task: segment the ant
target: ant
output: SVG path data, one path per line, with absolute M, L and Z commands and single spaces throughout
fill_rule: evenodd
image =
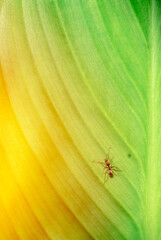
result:
M 116 171 L 121 171 L 118 167 L 114 166 L 112 166 L 112 159 L 110 159 L 109 154 L 111 148 L 109 148 L 109 150 L 107 154 L 106 155 L 106 159 L 105 157 L 104 162 L 102 161 L 92 161 L 103 165 L 105 172 L 104 183 L 107 181 L 108 177 L 113 178 L 114 175 L 118 175 L 116 173 Z

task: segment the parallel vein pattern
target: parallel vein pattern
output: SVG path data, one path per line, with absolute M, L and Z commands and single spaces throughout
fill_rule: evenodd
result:
M 129 0 L 125 1 L 101 0 L 27 0 L 4 1 L 0 6 L 0 105 L 0 154 L 1 158 L 0 165 L 1 170 L 0 181 L 0 220 L 0 239 L 12 240 L 22 239 L 91 240 L 116 240 L 129 239 L 152 240 L 161 239 L 160 231 L 161 221 L 161 180 L 160 147 L 161 139 L 160 122 L 161 112 L 160 85 L 161 71 L 161 5 L 158 0 Z M 118 175 L 104 183 L 104 173 L 100 166 L 91 161 L 103 159 L 109 147 L 111 147 L 110 155 L 114 164 L 122 170 Z

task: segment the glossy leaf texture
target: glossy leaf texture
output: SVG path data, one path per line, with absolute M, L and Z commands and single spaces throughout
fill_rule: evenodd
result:
M 87 240 L 91 239 L 100 240 L 135 240 L 157 240 L 161 239 L 161 88 L 161 4 L 159 0 L 49 0 L 5 0 L 1 2 L 0 13 L 0 170 L 0 239 L 7 240 L 49 239 L 58 240 Z M 113 164 L 121 169 L 118 175 L 109 180 L 104 185 L 104 174 L 102 166 L 92 161 L 100 161 L 104 159 L 109 147 L 111 147 L 110 156 L 113 160 Z

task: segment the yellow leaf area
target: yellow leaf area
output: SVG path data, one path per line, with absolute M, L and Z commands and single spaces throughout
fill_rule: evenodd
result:
M 40 163 L 28 144 L 18 123 L 15 115 L 10 104 L 1 73 L 0 90 L 0 160 L 0 167 L 1 171 L 0 178 L 0 239 L 71 239 L 91 239 L 91 238 L 83 227 L 78 221 L 60 197 L 57 191 L 52 184 L 47 176 L 44 172 Z M 58 181 L 54 176 L 58 175 L 61 176 L 61 172 L 63 168 L 58 162 L 61 162 L 61 157 L 54 146 L 52 146 L 52 155 L 57 159 L 57 163 L 55 163 L 55 168 L 53 168 L 53 181 Z M 49 166 L 50 156 L 45 158 L 47 169 Z M 46 139 L 47 143 L 51 144 L 50 140 Z M 64 177 L 62 176 L 59 181 L 63 181 Z M 80 211 L 79 206 L 77 211 Z M 69 196 L 70 198 L 70 192 L 68 192 Z

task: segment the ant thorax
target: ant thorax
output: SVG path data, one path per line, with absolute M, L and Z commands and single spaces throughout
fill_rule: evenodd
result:
M 110 162 L 109 164 L 108 159 L 105 159 L 105 162 L 108 168 L 110 166 Z

